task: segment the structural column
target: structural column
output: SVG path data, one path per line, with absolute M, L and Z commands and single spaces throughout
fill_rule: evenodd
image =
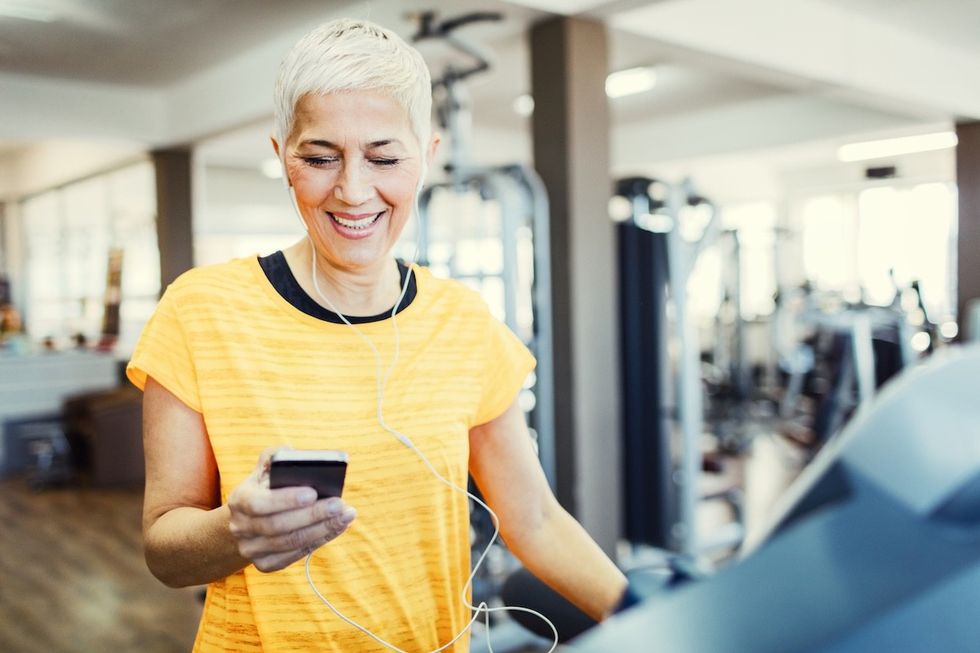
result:
M 611 190 L 609 167 L 609 111 L 604 88 L 607 71 L 607 33 L 603 24 L 580 18 L 556 17 L 535 25 L 531 31 L 531 80 L 535 107 L 532 120 L 534 162 L 549 193 L 554 336 L 556 483 L 558 499 L 581 522 L 607 553 L 612 553 L 621 531 L 620 488 L 620 428 L 615 233 L 607 208 Z
M 958 124 L 956 130 L 958 141 L 956 155 L 959 214 L 957 257 L 957 299 L 958 319 L 963 333 L 965 328 L 975 332 L 980 329 L 980 325 L 967 323 L 970 317 L 964 312 L 968 302 L 973 299 L 980 299 L 980 121 Z
M 161 271 L 161 293 L 176 277 L 193 266 L 192 189 L 192 156 L 189 148 L 174 148 L 154 151 L 152 155 L 156 177 L 157 215 L 157 231 Z

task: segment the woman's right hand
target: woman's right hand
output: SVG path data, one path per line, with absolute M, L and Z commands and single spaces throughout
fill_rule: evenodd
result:
M 271 457 L 277 449 L 268 449 L 262 453 L 252 474 L 232 491 L 228 503 L 231 514 L 229 529 L 237 544 L 238 552 L 262 572 L 271 572 L 285 568 L 343 533 L 356 516 L 356 511 L 337 497 L 317 500 L 315 489 L 303 487 L 269 489 L 268 477 Z

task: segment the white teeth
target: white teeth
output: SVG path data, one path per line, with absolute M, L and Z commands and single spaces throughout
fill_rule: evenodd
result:
M 383 212 L 377 214 L 372 218 L 368 219 L 352 220 L 345 219 L 329 212 L 329 214 L 332 219 L 342 226 L 353 229 L 364 229 L 376 222 Z

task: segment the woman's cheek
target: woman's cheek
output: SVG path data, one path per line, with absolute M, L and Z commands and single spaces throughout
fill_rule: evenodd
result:
M 328 195 L 332 185 L 329 173 L 317 171 L 317 174 L 313 174 L 309 171 L 302 171 L 296 177 L 292 177 L 294 180 L 293 184 L 298 202 L 316 205 L 320 204 Z

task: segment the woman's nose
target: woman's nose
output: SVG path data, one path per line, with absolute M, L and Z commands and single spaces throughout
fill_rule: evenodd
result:
M 364 203 L 371 198 L 372 188 L 369 177 L 358 164 L 349 164 L 345 163 L 335 185 L 334 192 L 335 197 L 347 204 L 356 206 Z

